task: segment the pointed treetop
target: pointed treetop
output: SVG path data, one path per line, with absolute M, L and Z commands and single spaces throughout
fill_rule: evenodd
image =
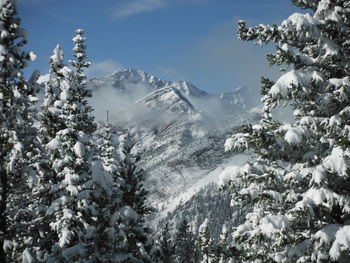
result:
M 223 224 L 222 231 L 223 234 L 227 234 L 228 233 L 228 229 L 226 225 L 227 224 Z
M 130 133 L 128 132 L 125 134 L 120 136 L 120 142 L 123 146 L 126 151 L 126 149 L 130 150 L 134 147 L 135 143 L 133 139 L 131 137 Z
M 84 34 L 84 30 L 82 29 L 78 29 L 74 31 L 76 32 L 74 33 L 82 35 Z
M 206 218 L 202 224 L 201 224 L 199 228 L 199 232 L 201 232 L 205 231 L 206 228 L 208 228 L 208 224 L 209 222 L 207 218 Z
M 50 58 L 51 65 L 54 67 L 60 67 L 60 65 L 63 65 L 63 60 L 64 54 L 60 46 L 61 45 L 57 45 L 54 50 L 53 53 L 53 54 Z
M 71 40 L 76 44 L 73 48 L 73 56 L 77 59 L 75 60 L 70 61 L 70 62 L 73 67 L 76 71 L 78 84 L 79 83 L 85 86 L 86 77 L 86 73 L 85 75 L 84 69 L 89 67 L 91 63 L 90 61 L 87 61 L 86 49 L 85 40 L 87 39 L 82 36 L 84 34 L 84 30 L 80 29 L 75 30 L 76 34 L 76 36 Z
M 82 29 L 78 29 L 76 30 L 75 31 L 76 35 L 72 40 L 73 42 L 77 44 L 78 43 L 85 43 L 83 42 L 87 39 L 81 36 L 84 34 L 84 30 Z

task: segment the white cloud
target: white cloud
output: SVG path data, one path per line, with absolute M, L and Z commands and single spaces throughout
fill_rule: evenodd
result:
M 121 20 L 131 16 L 146 12 L 148 12 L 165 7 L 169 1 L 165 0 L 131 0 L 126 3 L 119 5 L 117 5 L 113 12 L 113 15 L 115 19 Z
M 86 72 L 89 78 L 103 76 L 111 74 L 116 71 L 122 69 L 123 67 L 122 65 L 112 60 L 105 60 L 103 61 L 93 63 L 95 62 L 93 62 Z
M 212 0 L 125 0 L 125 2 L 116 6 L 115 7 L 112 12 L 112 15 L 115 19 L 120 20 L 126 19 L 126 18 L 146 12 L 150 12 L 155 10 L 164 8 L 169 7 L 175 5 L 179 3 L 194 4 L 202 4 Z

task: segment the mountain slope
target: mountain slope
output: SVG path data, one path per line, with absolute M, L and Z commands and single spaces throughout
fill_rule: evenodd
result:
M 224 152 L 224 142 L 231 134 L 243 124 L 256 121 L 258 116 L 254 111 L 243 113 L 249 101 L 249 88 L 243 87 L 231 93 L 219 94 L 210 94 L 199 89 L 187 81 L 169 81 L 161 80 L 145 72 L 132 69 L 126 69 L 107 76 L 93 79 L 87 84 L 94 94 L 110 88 L 115 92 L 110 96 L 116 100 L 112 103 L 117 104 L 121 101 L 122 107 L 110 111 L 110 120 L 119 132 L 129 132 L 136 142 L 135 151 L 143 155 L 140 164 L 149 174 L 146 185 L 150 192 L 149 202 L 160 210 L 169 211 L 169 208 L 177 205 L 180 196 L 187 195 L 188 199 L 196 194 L 205 183 L 215 182 L 214 171 L 234 157 Z M 211 180 L 205 180 L 211 176 Z
M 194 230 L 207 216 L 207 211 L 216 211 L 210 218 L 211 226 L 214 236 L 218 236 L 222 226 L 229 218 L 237 216 L 237 212 L 229 208 L 230 194 L 218 192 L 219 174 L 232 164 L 241 165 L 246 161 L 246 156 L 229 154 L 224 151 L 224 144 L 227 138 L 244 124 L 253 123 L 259 119 L 257 110 L 245 110 L 253 105 L 250 100 L 251 89 L 245 87 L 241 87 L 230 93 L 218 94 L 211 94 L 199 89 L 187 81 L 164 81 L 144 72 L 132 69 L 126 69 L 107 76 L 92 79 L 88 81 L 88 86 L 92 94 L 91 104 L 103 113 L 101 120 L 105 115 L 105 111 L 109 110 L 109 121 L 113 128 L 117 145 L 119 136 L 129 133 L 136 142 L 133 151 L 141 154 L 142 158 L 139 164 L 148 174 L 145 185 L 149 192 L 149 203 L 159 211 L 151 219 L 154 224 L 165 219 L 169 220 L 174 226 L 181 218 L 186 217 L 193 225 Z M 97 130 L 96 140 L 99 137 Z
M 156 90 L 140 100 L 137 101 L 136 104 L 143 104 L 149 109 L 156 109 L 160 111 L 169 111 L 173 113 L 182 114 L 190 114 L 196 111 L 194 107 L 182 94 L 179 90 L 171 86 L 167 86 L 167 87 Z

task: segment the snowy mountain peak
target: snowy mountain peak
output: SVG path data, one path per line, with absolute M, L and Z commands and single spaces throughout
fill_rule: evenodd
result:
M 189 97 L 199 98 L 204 97 L 209 95 L 208 93 L 204 91 L 199 89 L 189 82 L 185 80 L 183 80 L 179 81 L 171 82 L 171 86 L 172 86 L 178 90 L 181 91 L 182 94 Z
M 141 99 L 136 102 L 138 105 L 143 104 L 149 109 L 153 110 L 155 109 L 161 112 L 164 112 L 180 114 L 182 113 L 189 114 L 195 113 L 196 111 L 194 107 L 186 97 L 177 89 L 171 86 L 159 89 L 151 93 L 145 97 Z
M 160 85 L 164 85 L 168 82 L 159 79 L 154 76 L 147 73 L 141 70 L 131 69 L 133 68 L 126 68 L 128 69 L 119 70 L 110 75 L 110 78 L 112 78 L 116 80 L 121 80 L 133 83 L 138 83 L 140 82 L 147 83 L 156 88 L 160 86 Z
M 132 69 L 131 67 L 126 69 L 116 71 L 110 75 L 91 79 L 88 84 L 91 90 L 95 90 L 107 86 L 115 88 L 120 91 L 124 93 L 132 93 L 138 90 L 146 91 L 142 94 L 153 92 L 152 91 L 166 87 L 172 87 L 178 90 L 185 96 L 188 98 L 199 98 L 208 96 L 209 94 L 199 89 L 189 82 L 185 80 L 177 81 L 170 81 L 162 80 L 141 70 Z
M 152 92 L 153 90 L 161 88 L 169 84 L 169 82 L 159 79 L 143 71 L 129 68 L 125 69 L 116 71 L 110 75 L 106 76 L 98 77 L 91 79 L 88 83 L 88 85 L 91 90 L 95 90 L 106 87 L 111 87 L 116 89 L 123 93 L 130 93 L 141 92 L 143 96 L 147 93 Z

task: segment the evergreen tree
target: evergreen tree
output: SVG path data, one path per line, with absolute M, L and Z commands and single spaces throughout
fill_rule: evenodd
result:
M 213 247 L 215 248 L 217 257 L 220 260 L 217 262 L 222 263 L 231 262 L 235 256 L 233 247 L 229 242 L 229 233 L 227 228 L 226 225 L 223 225 L 222 232 L 220 235 L 218 244 L 215 246 Z
M 99 143 L 99 159 L 101 159 L 103 166 L 104 170 L 109 173 L 113 175 L 117 174 L 117 167 L 116 152 L 116 148 L 114 144 L 113 138 L 113 134 L 111 128 L 112 128 L 108 121 L 108 119 L 103 125 L 101 130 L 99 134 L 99 138 L 101 139 Z
M 36 130 L 33 125 L 33 105 L 36 101 L 34 87 L 24 79 L 23 69 L 27 66 L 27 60 L 35 60 L 35 55 L 31 52 L 25 52 L 20 49 L 27 43 L 25 30 L 20 27 L 21 20 L 17 15 L 15 0 L 2 0 L 0 4 L 0 40 L 1 50 L 0 55 L 1 59 L 0 72 L 0 191 L 0 262 L 6 262 L 18 260 L 18 253 L 24 249 L 24 237 L 22 232 L 29 213 L 26 209 L 30 183 L 34 183 L 36 176 L 31 158 L 34 158 L 37 154 L 37 145 L 35 141 Z M 15 225 L 20 221 L 24 224 Z M 13 255 L 10 255 L 11 251 L 15 251 Z M 31 79 L 35 79 L 34 75 Z
M 218 258 L 216 252 L 215 254 L 214 245 L 210 236 L 210 233 L 208 223 L 208 219 L 205 219 L 205 220 L 202 225 L 200 225 L 198 233 L 198 247 L 201 254 L 201 258 L 200 263 L 211 263 L 218 262 Z
M 122 140 L 123 154 L 122 160 L 120 166 L 119 173 L 119 177 L 124 181 L 121 187 L 123 195 L 123 203 L 129 206 L 139 214 L 144 216 L 150 214 L 153 210 L 147 204 L 147 197 L 148 193 L 143 185 L 145 178 L 145 171 L 137 167 L 137 163 L 140 161 L 141 157 L 140 155 L 136 155 L 131 152 L 135 144 L 131 139 L 130 135 L 126 135 Z
M 53 54 L 50 58 L 50 72 L 49 80 L 45 85 L 45 94 L 39 118 L 40 122 L 38 136 L 41 146 L 40 154 L 36 164 L 36 169 L 38 173 L 38 183 L 33 189 L 32 193 L 33 197 L 36 201 L 33 208 L 34 213 L 32 221 L 35 227 L 28 230 L 32 238 L 31 253 L 36 256 L 36 260 L 40 262 L 47 262 L 47 257 L 51 252 L 52 246 L 58 241 L 58 237 L 57 233 L 51 230 L 50 223 L 54 221 L 54 217 L 53 213 L 48 213 L 51 203 L 55 197 L 51 187 L 56 187 L 60 180 L 53 168 L 53 161 L 57 158 L 58 154 L 56 147 L 52 147 L 49 143 L 55 139 L 57 133 L 61 130 L 65 129 L 66 125 L 64 121 L 60 116 L 62 115 L 62 109 L 59 103 L 60 99 L 60 95 L 62 91 L 61 82 L 67 81 L 64 76 L 61 70 L 65 67 L 63 60 L 64 53 L 58 44 L 53 52 Z
M 153 262 L 162 263 L 168 263 L 172 262 L 174 256 L 175 246 L 172 235 L 170 231 L 169 224 L 168 222 L 165 222 L 160 231 L 159 237 L 156 239 L 152 253 L 153 258 Z
M 190 228 L 188 223 L 186 219 L 185 219 L 181 221 L 177 227 L 177 231 L 175 237 L 174 243 L 176 244 L 175 249 L 175 251 L 174 262 L 179 263 L 195 263 L 199 262 L 195 239 L 192 233 L 189 228 Z
M 98 160 L 94 161 L 92 178 L 95 183 L 95 187 L 93 195 L 93 201 L 96 208 L 96 230 L 89 246 L 91 256 L 91 262 L 120 262 L 130 257 L 125 251 L 127 246 L 125 241 L 126 239 L 126 233 L 122 231 L 123 219 L 120 212 L 122 205 L 120 184 L 122 183 L 117 174 L 117 170 L 115 154 L 116 150 L 113 141 L 113 136 L 110 125 L 107 121 L 103 126 L 100 132 L 101 139 L 100 144 L 100 150 Z
M 86 38 L 83 37 L 85 31 L 81 29 L 76 29 L 76 36 L 72 39 L 75 44 L 73 51 L 73 55 L 76 59 L 70 62 L 74 70 L 74 78 L 77 84 L 77 89 L 76 91 L 84 110 L 82 117 L 87 119 L 78 120 L 80 123 L 80 125 L 85 125 L 81 128 L 90 133 L 96 130 L 96 126 L 94 122 L 94 117 L 90 114 L 93 110 L 91 106 L 88 102 L 87 99 L 90 95 L 86 85 L 86 75 L 84 70 L 89 67 L 91 63 L 87 61 L 86 48 L 85 42 Z
M 219 258 L 219 263 L 228 263 L 235 262 L 234 260 L 236 257 L 236 251 L 233 245 L 234 244 L 230 244 L 229 235 L 230 235 L 226 226 L 227 225 L 223 225 L 221 234 L 220 235 L 219 241 L 216 247 L 217 255 L 218 260 Z
M 123 219 L 120 213 L 121 201 L 121 196 L 118 186 L 118 179 L 114 176 L 104 170 L 101 161 L 98 160 L 93 162 L 92 169 L 92 179 L 89 183 L 92 185 L 91 202 L 93 206 L 92 216 L 91 220 L 87 220 L 91 226 L 88 241 L 86 248 L 89 255 L 89 260 L 85 259 L 85 262 L 121 262 L 130 256 L 125 252 L 126 246 L 125 242 L 126 238 L 126 233 L 124 233 L 121 226 Z
M 85 90 L 86 84 L 86 75 L 84 71 L 84 68 L 88 68 L 91 64 L 88 60 L 87 62 L 86 47 L 85 42 L 86 38 L 83 37 L 84 33 L 84 29 L 78 29 L 75 31 L 76 35 L 72 40 L 75 44 L 74 48 L 73 49 L 73 55 L 75 58 L 75 60 L 70 61 L 71 65 L 75 68 L 76 79 L 77 83 L 81 86 L 78 89 L 81 94 L 86 97 L 88 93 L 86 89 Z
M 60 78 L 57 82 L 61 91 L 58 100 L 54 101 L 53 105 L 58 109 L 58 114 L 59 122 L 63 124 L 56 133 L 54 138 L 46 146 L 54 153 L 52 163 L 52 167 L 54 171 L 54 179 L 50 189 L 50 203 L 46 213 L 49 217 L 54 219 L 50 222 L 51 229 L 58 238 L 52 246 L 51 253 L 46 260 L 48 262 L 63 262 L 67 261 L 82 262 L 88 262 L 92 258 L 90 245 L 92 241 L 93 233 L 96 233 L 96 208 L 94 204 L 95 191 L 98 186 L 98 182 L 94 181 L 92 165 L 92 159 L 93 145 L 91 145 L 91 137 L 92 133 L 96 127 L 91 114 L 92 109 L 87 103 L 86 97 L 82 91 L 86 88 L 80 80 L 82 72 L 75 71 L 64 65 L 59 71 Z M 59 60 L 60 56 L 56 56 Z
M 123 205 L 120 211 L 123 217 L 123 221 L 121 224 L 127 237 L 126 241 L 127 245 L 125 253 L 129 253 L 131 257 L 128 262 L 150 262 L 150 252 L 152 244 L 149 238 L 150 230 L 147 226 L 144 218 L 154 210 L 147 205 L 146 200 L 148 192 L 144 188 L 143 183 L 145 178 L 145 174 L 144 170 L 137 167 L 137 164 L 141 156 L 132 154 L 131 152 L 135 144 L 127 134 L 124 138 L 122 143 L 123 147 L 123 157 L 119 168 L 118 175 L 122 182 L 120 186 L 122 193 L 122 203 Z
M 294 5 L 310 10 L 310 13 L 294 13 L 280 25 L 247 27 L 243 20 L 238 23 L 239 38 L 247 41 L 256 40 L 260 45 L 272 41 L 278 44 L 276 53 L 266 56 L 271 65 L 288 65 L 289 69 L 275 82 L 263 78 L 262 99 L 264 104 L 261 125 L 248 126 L 226 142 L 226 149 L 239 149 L 250 148 L 257 158 L 238 172 L 232 183 L 233 197 L 232 204 L 237 206 L 253 204 L 253 211 L 247 215 L 245 223 L 237 227 L 233 235 L 237 244 L 242 262 L 349 262 L 350 241 L 349 216 L 350 209 L 349 148 L 349 120 L 350 84 L 349 80 L 350 66 L 349 62 L 350 52 L 349 46 L 350 16 L 349 1 L 303 0 L 292 0 Z M 272 110 L 288 103 L 293 110 L 294 122 L 284 123 L 274 120 Z
M 46 214 L 54 219 L 50 222 L 50 226 L 59 239 L 53 245 L 51 262 L 69 260 L 78 262 L 80 255 L 80 251 L 84 251 L 85 244 L 82 231 L 86 223 L 82 218 L 81 210 L 84 206 L 85 199 L 81 196 L 83 191 L 82 187 L 89 179 L 91 175 L 91 160 L 87 134 L 81 130 L 76 121 L 75 115 L 79 113 L 79 99 L 75 96 L 76 92 L 76 88 L 71 70 L 65 66 L 62 70 L 65 76 L 61 83 L 62 90 L 60 100 L 56 101 L 62 111 L 60 115 L 61 120 L 66 124 L 66 128 L 58 131 L 55 137 L 47 145 L 51 151 L 55 152 L 53 163 L 54 175 L 56 179 L 50 190 L 51 202 Z
M 61 81 L 64 77 L 61 72 L 62 68 L 65 66 L 63 62 L 64 54 L 59 45 L 57 45 L 53 52 L 53 54 L 50 58 L 49 81 L 45 85 L 45 94 L 41 110 L 40 122 L 39 135 L 42 144 L 45 145 L 55 137 L 57 132 L 65 127 L 65 125 L 59 117 L 61 113 L 61 111 L 57 104 L 55 106 L 55 102 L 59 101 L 59 97 L 61 92 Z

